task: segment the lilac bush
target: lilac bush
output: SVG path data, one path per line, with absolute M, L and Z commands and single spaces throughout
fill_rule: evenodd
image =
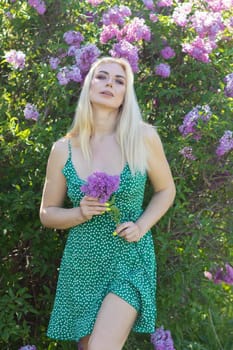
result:
M 40 340 L 41 350 L 56 346 L 43 336 L 52 301 L 52 291 L 56 282 L 57 263 L 60 259 L 65 236 L 58 231 L 47 232 L 41 225 L 38 218 L 42 184 L 49 150 L 56 139 L 62 137 L 71 124 L 82 84 L 91 63 L 101 56 L 123 57 L 129 60 L 135 74 L 135 88 L 144 119 L 157 127 L 162 139 L 177 187 L 176 201 L 166 216 L 159 221 L 153 229 L 159 269 L 157 293 L 158 313 L 158 324 L 166 324 L 171 331 L 176 349 L 201 348 L 215 350 L 231 348 L 230 336 L 232 331 L 230 327 L 232 295 L 231 281 L 232 253 L 232 155 L 232 129 L 233 89 L 232 66 L 233 4 L 232 0 L 169 1 L 137 0 L 120 5 L 120 1 L 85 0 L 81 1 L 5 1 L 1 4 L 2 24 L 0 29 L 1 47 L 1 79 L 2 94 L 0 102 L 2 114 L 1 129 L 1 181 L 3 192 L 0 197 L 2 223 L 4 230 L 0 240 L 3 270 L 0 292 L 0 318 L 6 320 L 0 324 L 0 349 L 7 350 L 10 344 L 16 350 L 23 339 Z M 132 341 L 125 345 L 126 350 L 146 349 L 150 347 L 147 337 L 132 335 Z M 211 272 L 213 281 L 225 281 L 222 288 L 208 282 L 202 274 L 209 266 L 218 266 Z M 151 187 L 148 183 L 145 202 L 149 201 Z M 228 265 L 222 266 L 223 255 Z

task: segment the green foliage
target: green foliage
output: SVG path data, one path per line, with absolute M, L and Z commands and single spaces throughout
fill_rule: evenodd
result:
M 182 53 L 181 43 L 194 37 L 193 30 L 183 31 L 171 21 L 169 10 L 164 9 L 159 15 L 159 23 L 149 22 L 149 13 L 140 1 L 124 1 L 124 5 L 129 6 L 135 15 L 143 15 L 153 34 L 151 42 L 142 45 L 140 49 L 140 71 L 135 77 L 135 85 L 138 98 L 145 119 L 158 128 L 176 182 L 177 196 L 174 205 L 153 229 L 158 265 L 158 325 L 171 330 L 176 350 L 232 350 L 233 336 L 233 288 L 223 284 L 216 285 L 204 277 L 204 271 L 209 271 L 227 262 L 233 263 L 233 242 L 232 233 L 233 219 L 232 152 L 218 159 L 215 153 L 219 140 L 225 130 L 232 129 L 233 99 L 224 95 L 224 77 L 233 71 L 232 56 L 232 41 L 227 31 L 228 40 L 221 40 L 211 56 L 211 62 L 205 65 Z M 53 142 L 66 133 L 72 121 L 80 89 L 78 83 L 71 83 L 66 86 L 59 85 L 54 71 L 49 66 L 49 57 L 64 52 L 67 48 L 62 35 L 68 30 L 78 30 L 85 36 L 85 42 L 96 43 L 106 56 L 111 45 L 99 45 L 100 28 L 98 24 L 102 13 L 109 7 L 122 2 L 108 0 L 94 8 L 84 1 L 64 0 L 46 1 L 47 12 L 42 17 L 25 1 L 5 1 L 0 4 L 1 21 L 0 38 L 1 42 L 0 83 L 2 95 L 0 103 L 1 116 L 0 120 L 1 162 L 0 176 L 2 190 L 0 196 L 1 220 L 2 231 L 0 238 L 1 263 L 0 292 L 0 346 L 2 350 L 16 349 L 25 344 L 35 344 L 38 350 L 75 349 L 75 344 L 51 341 L 45 335 L 55 291 L 59 264 L 66 238 L 66 232 L 45 229 L 41 226 L 38 215 L 47 159 Z M 198 141 L 188 136 L 183 138 L 178 129 L 186 113 L 196 106 L 209 104 L 213 114 L 208 123 L 200 122 L 197 127 L 203 137 Z M 155 65 L 164 61 L 160 54 L 165 38 L 177 54 L 169 62 L 173 71 L 168 80 L 154 75 Z M 21 50 L 26 54 L 26 68 L 21 70 L 14 69 L 4 60 L 4 53 L 12 49 Z M 124 349 L 133 350 L 152 349 L 148 336 L 132 334 Z M 25 119 L 23 113 L 26 103 L 35 104 L 40 114 L 38 122 Z M 184 158 L 179 152 L 184 146 L 192 146 L 196 161 L 192 161 Z M 93 11 L 96 15 L 94 22 L 86 21 L 86 11 Z M 152 190 L 148 183 L 145 204 L 149 200 Z M 71 59 L 66 57 L 63 64 L 69 64 Z M 12 14 L 12 19 L 6 16 L 7 10 Z

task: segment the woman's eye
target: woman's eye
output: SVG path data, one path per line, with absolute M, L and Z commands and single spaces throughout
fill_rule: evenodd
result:
M 125 84 L 124 83 L 124 81 L 119 79 L 117 79 L 116 82 L 121 85 Z
M 105 75 L 97 75 L 96 78 L 101 80 L 106 78 Z

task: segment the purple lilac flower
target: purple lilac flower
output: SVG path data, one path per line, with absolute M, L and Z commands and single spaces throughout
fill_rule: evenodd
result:
M 73 45 L 69 47 L 67 53 L 68 56 L 75 56 L 78 49 L 78 47 L 77 46 L 73 46 Z
M 169 330 L 164 330 L 164 329 L 163 325 L 162 327 L 158 328 L 155 332 L 151 334 L 151 343 L 153 344 L 154 348 L 154 350 L 175 350 L 172 337 L 171 338 L 171 334 Z
M 118 176 L 112 176 L 107 174 L 103 172 L 95 172 L 87 178 L 87 183 L 81 186 L 81 190 L 85 195 L 93 197 L 99 199 L 100 203 L 104 203 L 108 201 L 112 194 L 118 189 L 120 181 L 120 177 Z
M 169 59 L 174 57 L 175 55 L 175 51 L 169 46 L 167 46 L 160 51 L 160 52 L 163 58 L 165 59 Z
M 5 54 L 5 58 L 8 63 L 12 64 L 12 66 L 16 69 L 23 69 L 25 66 L 25 61 L 26 55 L 21 51 L 11 50 Z
M 224 79 L 224 83 L 225 81 L 226 85 L 224 89 L 224 92 L 227 97 L 232 97 L 233 99 L 233 73 L 228 74 Z
M 133 42 L 137 42 L 141 40 L 150 41 L 151 37 L 151 32 L 149 28 L 145 23 L 145 20 L 137 17 L 134 17 L 134 18 L 131 23 L 128 24 L 124 26 L 124 27 L 122 30 L 122 34 L 125 35 L 124 39 L 129 42 L 131 43 Z
M 32 104 L 28 103 L 27 103 L 25 107 L 24 112 L 25 119 L 31 119 L 37 121 L 39 116 L 39 112 L 37 110 L 36 106 Z
M 153 0 L 143 0 L 143 2 L 145 6 L 148 10 L 154 10 L 155 7 L 154 4 Z
M 212 41 L 208 39 L 203 39 L 199 37 L 198 37 L 191 43 L 186 43 L 182 45 L 183 51 L 183 52 L 187 53 L 192 57 L 202 62 L 206 63 L 210 62 L 209 54 L 211 53 L 216 46 L 215 42 Z
M 171 0 L 162 0 L 158 1 L 156 5 L 159 7 L 169 7 L 173 5 L 173 1 Z
M 178 152 L 182 155 L 183 155 L 184 158 L 191 160 L 196 160 L 196 158 L 193 154 L 193 152 L 192 154 L 193 150 L 192 147 L 187 146 L 185 147 Z
M 80 47 L 80 44 L 84 39 L 83 35 L 80 32 L 74 31 L 71 30 L 64 33 L 63 37 L 65 41 L 68 45 L 70 45 L 74 46 L 78 48 Z
M 85 73 L 89 70 L 90 66 L 94 63 L 99 56 L 100 54 L 100 50 L 93 44 L 86 44 L 86 45 L 79 49 L 77 51 L 75 55 L 76 63 L 79 68 L 81 71 L 81 72 Z
M 68 67 L 61 67 L 57 75 L 57 79 L 58 79 L 60 85 L 66 85 L 70 82 L 69 71 Z
M 28 4 L 32 7 L 36 9 L 35 10 L 39 13 L 38 14 L 42 15 L 46 12 L 46 8 L 45 4 L 43 0 L 28 0 Z
M 56 57 L 50 57 L 49 62 L 51 69 L 56 70 L 60 62 L 60 59 Z
M 158 64 L 155 69 L 155 74 L 161 76 L 163 78 L 168 78 L 170 75 L 170 67 L 169 65 L 165 63 L 160 63 L 162 64 Z
M 11 20 L 12 18 L 13 20 L 13 16 L 11 12 L 10 11 L 6 11 L 4 14 L 7 18 Z
M 34 345 L 26 345 L 24 346 L 19 348 L 19 350 L 36 350 L 36 346 Z
M 208 8 L 215 12 L 220 12 L 225 10 L 229 10 L 231 9 L 233 5 L 233 1 L 231 0 L 206 0 L 207 4 L 208 4 Z
M 105 0 L 87 0 L 87 2 L 94 6 L 96 6 L 103 2 Z
M 72 81 L 77 82 L 82 82 L 83 78 L 80 70 L 76 65 L 72 65 L 74 66 L 71 66 L 68 74 L 68 78 Z
M 199 119 L 201 119 L 205 122 L 207 122 L 210 118 L 212 114 L 212 113 L 209 106 L 207 105 L 201 106 L 197 105 L 199 106 L 194 107 L 191 111 L 186 114 L 184 118 L 183 123 L 179 128 L 179 130 L 183 136 L 184 137 L 188 135 L 192 134 L 194 139 L 199 140 L 201 137 L 200 133 L 196 130 L 196 127 Z
M 172 16 L 174 22 L 178 25 L 182 27 L 184 27 L 186 26 L 188 22 L 188 18 L 187 17 L 190 13 L 192 9 L 192 2 L 186 2 L 188 3 L 183 3 L 178 5 L 175 9 Z
M 217 156 L 220 157 L 224 155 L 226 153 L 232 150 L 233 148 L 233 132 L 229 130 L 225 131 L 224 135 L 220 138 L 219 142 L 219 146 L 217 147 L 216 152 Z
M 102 20 L 104 25 L 117 24 L 115 25 L 123 26 L 125 21 L 125 17 L 129 17 L 131 14 L 131 9 L 130 11 L 129 7 L 125 6 L 122 5 L 118 7 L 116 4 L 114 7 L 110 8 L 107 12 L 103 14 Z
M 204 37 L 209 35 L 210 39 L 214 40 L 219 32 L 224 30 L 225 29 L 225 25 L 223 23 L 222 17 L 220 13 L 209 12 L 203 11 L 196 11 L 192 17 L 191 18 L 192 25 L 196 31 L 200 38 L 204 38 Z
M 138 71 L 138 59 L 139 61 L 138 52 L 138 48 L 135 46 L 134 46 L 125 40 L 122 40 L 118 43 L 114 44 L 112 50 L 110 50 L 110 53 L 112 57 L 119 57 L 127 59 L 129 62 L 134 73 Z
M 103 44 L 107 43 L 110 40 L 115 37 L 118 37 L 120 35 L 118 26 L 113 24 L 109 24 L 111 25 L 105 26 L 104 24 L 103 29 L 100 35 L 100 42 Z
M 151 22 L 156 23 L 158 20 L 158 16 L 154 13 L 150 13 L 149 17 L 151 21 Z
M 230 264 L 226 263 L 225 266 L 225 272 L 224 269 L 219 267 L 215 273 L 210 273 L 212 272 L 206 271 L 204 272 L 204 276 L 210 280 L 211 280 L 216 284 L 225 283 L 231 285 L 233 285 L 233 268 Z

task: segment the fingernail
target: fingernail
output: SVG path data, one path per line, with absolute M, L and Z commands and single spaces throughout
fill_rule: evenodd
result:
M 106 211 L 111 211 L 111 208 L 106 208 Z
M 102 212 L 100 213 L 103 214 L 106 212 L 104 211 Z
M 117 236 L 118 234 L 115 230 L 112 234 L 113 236 Z
M 111 204 L 107 202 L 106 201 L 105 206 L 109 207 L 110 205 Z

